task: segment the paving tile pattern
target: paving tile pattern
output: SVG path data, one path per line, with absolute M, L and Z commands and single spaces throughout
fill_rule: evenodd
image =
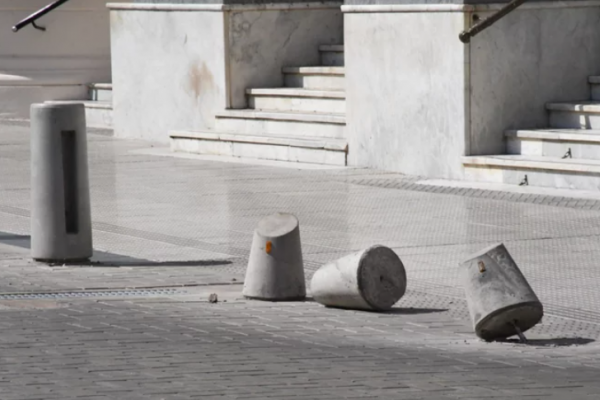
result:
M 144 142 L 116 140 L 104 132 L 89 132 L 89 157 L 96 256 L 89 265 L 43 265 L 28 260 L 29 232 L 29 137 L 25 124 L 0 122 L 0 293 L 56 291 L 90 288 L 174 287 L 242 282 L 253 230 L 260 219 L 275 211 L 289 211 L 299 216 L 307 279 L 323 263 L 376 243 L 391 246 L 401 257 L 409 277 L 409 290 L 391 314 L 378 314 L 327 309 L 311 302 L 271 303 L 236 300 L 209 305 L 204 297 L 179 296 L 105 300 L 74 299 L 0 300 L 0 399 L 45 399 L 336 398 L 460 399 L 503 398 L 532 399 L 597 398 L 600 351 L 600 275 L 597 262 L 600 256 L 600 214 L 595 204 L 540 196 L 475 192 L 464 189 L 417 188 L 415 179 L 392 173 L 360 169 L 304 170 L 143 155 L 135 151 L 152 146 Z M 546 312 L 543 322 L 528 333 L 530 344 L 484 343 L 474 338 L 458 275 L 458 263 L 472 252 L 498 242 L 504 242 L 544 304 Z

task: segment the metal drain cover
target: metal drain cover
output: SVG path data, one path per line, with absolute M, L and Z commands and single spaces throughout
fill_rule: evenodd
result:
M 47 299 L 87 298 L 98 297 L 151 297 L 186 293 L 186 291 L 175 289 L 128 289 L 124 290 L 90 290 L 43 293 L 10 293 L 0 294 L 0 300 L 24 300 Z

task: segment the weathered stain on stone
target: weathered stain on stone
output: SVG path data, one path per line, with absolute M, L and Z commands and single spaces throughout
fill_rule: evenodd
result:
M 212 74 L 204 62 L 200 65 L 197 63 L 193 63 L 190 68 L 188 74 L 188 83 L 190 91 L 198 101 L 203 91 L 207 90 L 213 87 L 214 83 L 214 78 Z

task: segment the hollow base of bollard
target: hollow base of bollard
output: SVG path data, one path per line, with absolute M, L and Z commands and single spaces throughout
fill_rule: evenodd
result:
M 250 300 L 268 301 L 273 302 L 287 302 L 304 301 L 306 300 L 306 296 L 301 296 L 282 298 L 268 298 L 244 295 L 243 297 Z
M 524 332 L 536 325 L 543 318 L 543 305 L 539 302 L 526 302 L 505 307 L 490 314 L 477 323 L 475 327 L 475 332 L 477 336 L 484 340 L 489 341 L 500 339 L 504 339 L 518 334 L 515 324 L 522 332 Z

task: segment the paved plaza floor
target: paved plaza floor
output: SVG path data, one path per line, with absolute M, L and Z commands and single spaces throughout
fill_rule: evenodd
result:
M 584 200 L 456 188 L 431 188 L 395 173 L 363 169 L 314 167 L 271 163 L 225 162 L 206 157 L 172 155 L 163 145 L 113 138 L 104 131 L 90 131 L 88 142 L 95 256 L 90 263 L 79 265 L 45 265 L 29 260 L 30 171 L 29 130 L 24 122 L 0 122 L 0 400 L 103 399 L 338 399 L 347 398 L 402 399 L 599 399 L 600 393 L 600 202 L 590 198 Z M 324 263 L 377 243 L 395 249 L 407 269 L 408 291 L 391 312 L 375 313 L 327 309 L 311 301 L 275 303 L 244 300 L 241 291 L 253 231 L 260 219 L 276 211 L 292 212 L 299 218 L 307 280 Z M 527 333 L 530 342 L 482 342 L 474 336 L 458 274 L 458 263 L 472 253 L 500 241 L 506 245 L 546 308 L 543 322 Z M 218 303 L 208 303 L 210 293 L 218 294 Z

